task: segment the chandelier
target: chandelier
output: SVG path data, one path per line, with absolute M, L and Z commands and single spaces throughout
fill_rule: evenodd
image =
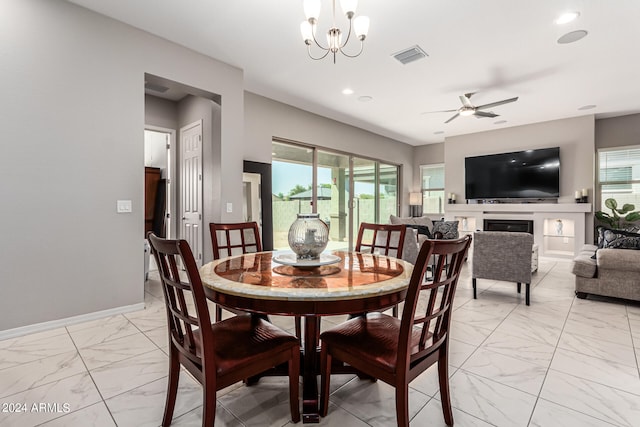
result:
M 304 0 L 303 7 L 307 20 L 302 22 L 300 27 L 304 42 L 307 46 L 309 57 L 315 60 L 321 60 L 331 53 L 335 65 L 336 53 L 339 52 L 348 57 L 353 58 L 359 56 L 363 50 L 363 42 L 367 35 L 369 27 L 369 18 L 365 16 L 360 16 L 354 19 L 355 12 L 357 5 L 357 0 L 342 0 L 340 1 L 343 12 L 349 22 L 349 30 L 343 43 L 342 38 L 342 33 L 340 29 L 336 27 L 336 1 L 332 0 L 333 8 L 333 25 L 327 32 L 327 47 L 324 46 L 317 40 L 315 35 L 320 12 L 321 0 Z M 343 49 L 349 41 L 352 33 L 360 40 L 360 50 L 354 54 L 347 53 Z M 311 50 L 312 43 L 325 52 L 317 57 L 313 56 Z

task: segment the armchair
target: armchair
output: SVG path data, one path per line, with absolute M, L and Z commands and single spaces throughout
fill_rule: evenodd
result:
M 504 232 L 484 231 L 474 233 L 473 243 L 472 270 L 473 297 L 477 299 L 476 282 L 478 278 L 513 282 L 517 282 L 517 292 L 521 293 L 521 284 L 525 282 L 526 288 L 525 298 L 526 305 L 530 305 L 530 286 L 532 274 L 532 261 L 533 235 L 522 232 Z

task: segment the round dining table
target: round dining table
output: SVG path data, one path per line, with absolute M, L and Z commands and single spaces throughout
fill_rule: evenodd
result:
M 359 313 L 384 310 L 404 301 L 413 265 L 400 259 L 374 254 L 336 251 L 329 255 L 337 261 L 333 264 L 310 266 L 308 262 L 290 265 L 275 262 L 283 256 L 281 252 L 262 252 L 239 255 L 216 260 L 203 266 L 200 271 L 207 298 L 216 303 L 226 307 L 259 314 L 301 316 L 305 321 L 302 355 L 303 399 L 303 423 L 319 422 L 317 375 L 319 371 L 319 316 Z

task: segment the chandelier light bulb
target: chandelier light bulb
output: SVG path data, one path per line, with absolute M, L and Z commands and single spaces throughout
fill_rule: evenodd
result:
M 336 28 L 331 28 L 327 34 L 327 42 L 329 46 L 329 50 L 334 53 L 340 50 L 341 46 L 342 39 L 340 30 Z

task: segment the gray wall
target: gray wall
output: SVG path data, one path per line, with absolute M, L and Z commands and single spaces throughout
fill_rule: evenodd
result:
M 145 94 L 145 124 L 164 128 L 173 129 L 177 131 L 179 127 L 178 122 L 178 107 L 176 102 Z
M 412 182 L 412 192 L 419 192 L 422 186 L 420 172 L 420 165 L 439 164 L 444 163 L 445 143 L 437 143 L 435 144 L 431 144 L 414 147 L 413 163 L 414 173 L 414 178 Z
M 464 157 L 471 156 L 549 147 L 560 147 L 561 168 L 560 173 L 560 192 L 559 203 L 574 203 L 574 190 L 589 188 L 589 199 L 593 204 L 595 147 L 594 138 L 594 115 L 552 121 L 448 138 L 445 141 L 445 191 L 458 194 L 458 199 L 464 201 L 465 197 L 464 176 Z M 586 241 L 593 241 L 593 217 L 588 214 L 585 225 Z
M 447 138 L 445 142 L 445 178 L 446 192 L 456 193 L 459 200 L 464 200 L 464 157 L 539 148 L 560 147 L 561 168 L 560 173 L 560 192 L 559 203 L 574 203 L 574 190 L 588 188 L 592 196 L 594 185 L 594 115 L 546 122 Z
M 640 145 L 640 114 L 634 114 L 623 116 L 596 120 L 595 125 L 595 143 L 596 149 L 616 147 L 627 146 Z
M 413 146 L 317 115 L 302 110 L 249 92 L 245 92 L 245 160 L 267 163 L 271 163 L 272 138 L 277 137 L 351 153 L 356 153 L 397 164 L 402 164 L 402 191 L 403 197 L 401 207 L 403 215 L 408 212 L 408 194 L 413 181 Z
M 243 71 L 60 0 L 3 0 L 0 18 L 0 57 L 0 89 L 2 96 L 3 153 L 0 157 L 0 199 L 2 203 L 0 277 L 4 292 L 0 301 L 0 331 L 37 323 L 143 302 L 143 134 L 145 116 L 143 84 L 146 72 L 221 95 L 225 113 L 221 117 L 220 151 L 225 159 L 216 173 L 231 179 L 212 181 L 220 199 L 241 207 L 242 196 L 243 120 Z M 116 202 L 119 198 L 133 200 L 133 214 L 116 214 Z M 220 220 L 237 220 L 240 214 L 219 213 Z

